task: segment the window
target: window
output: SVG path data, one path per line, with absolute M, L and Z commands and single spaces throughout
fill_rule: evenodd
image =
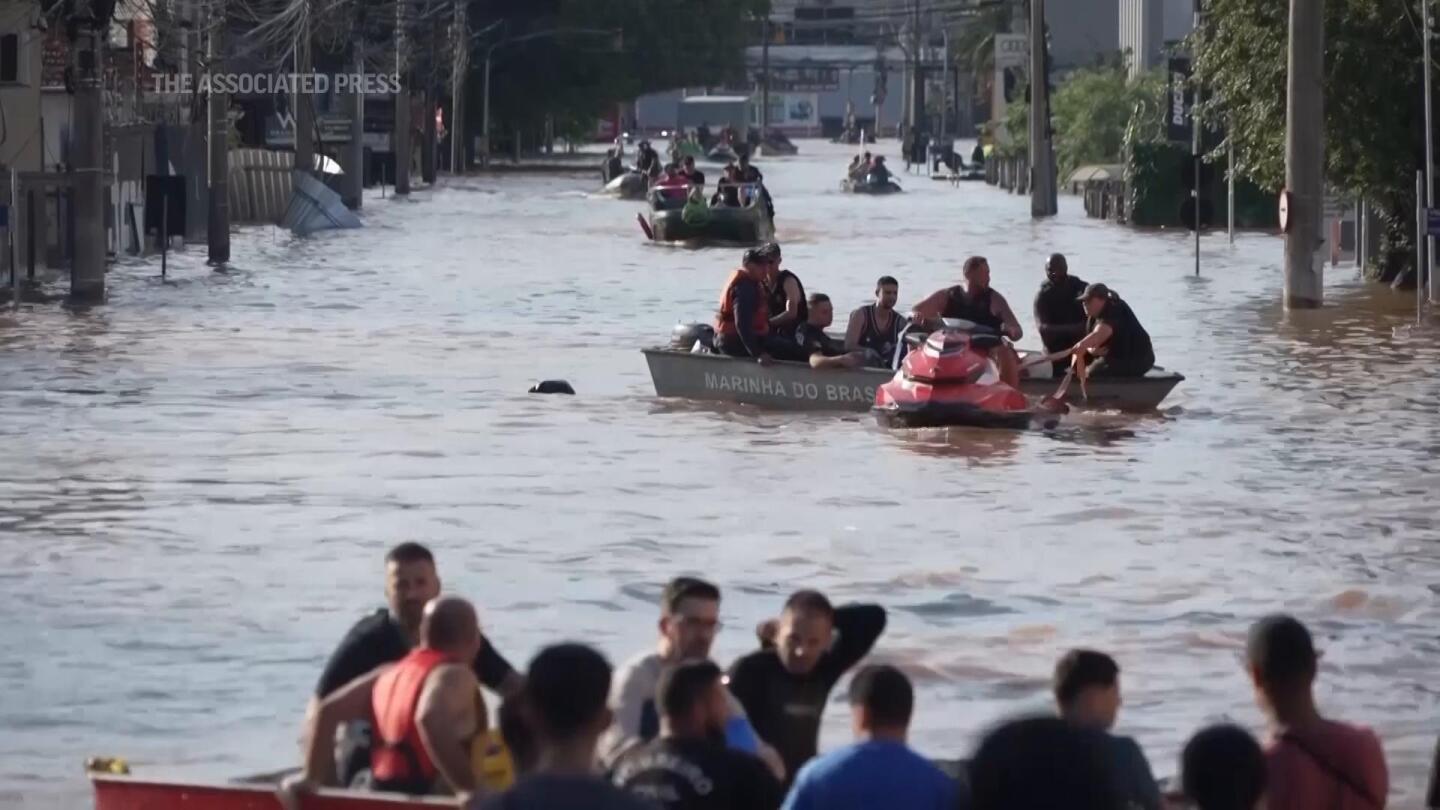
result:
M 2 34 L 0 38 L 0 83 L 17 83 L 21 80 L 20 71 L 20 50 L 21 42 L 19 34 Z

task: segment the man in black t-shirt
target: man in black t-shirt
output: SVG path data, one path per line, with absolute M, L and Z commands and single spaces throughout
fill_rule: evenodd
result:
M 1083 304 L 1078 300 L 1087 286 L 1086 282 L 1068 274 L 1068 262 L 1063 254 L 1056 253 L 1050 256 L 1045 265 L 1046 278 L 1034 299 L 1034 314 L 1046 353 L 1055 353 L 1071 347 L 1087 334 L 1087 317 Z M 1058 374 L 1064 373 L 1067 362 L 1063 360 L 1054 362 L 1054 371 Z
M 704 173 L 696 168 L 695 160 L 693 156 L 686 155 L 683 160 L 681 172 L 687 179 L 692 186 L 704 187 L 705 183 L 705 177 Z
M 729 715 L 728 698 L 719 667 L 706 659 L 690 659 L 663 670 L 655 695 L 662 714 L 661 736 L 624 754 L 615 765 L 612 776 L 617 785 L 668 810 L 776 810 L 785 796 L 781 783 L 758 757 L 725 747 L 724 726 Z
M 380 609 L 356 623 L 345 636 L 325 664 L 307 715 L 313 714 L 320 700 L 351 681 L 383 665 L 399 661 L 416 645 L 425 604 L 440 594 L 441 588 L 432 553 L 422 545 L 408 541 L 395 547 L 386 556 L 386 596 L 389 607 Z M 518 694 L 524 680 L 482 635 L 482 647 L 474 662 L 475 674 L 482 684 L 504 697 Z M 369 728 L 355 727 L 347 730 L 340 772 L 343 784 L 347 784 L 369 764 Z
M 834 608 L 824 595 L 814 590 L 801 590 L 790 596 L 779 619 L 768 620 L 757 629 L 763 648 L 737 660 L 729 670 L 729 688 L 740 701 L 759 736 L 779 751 L 790 780 L 817 751 L 820 722 L 829 693 L 841 677 L 870 651 L 886 625 L 886 611 L 878 605 L 858 604 Z
M 808 357 L 812 368 L 858 368 L 864 364 L 865 356 L 863 352 L 847 352 L 844 343 L 828 335 L 824 330 L 833 323 L 833 305 L 828 295 L 816 292 L 807 297 L 807 320 L 796 327 L 794 337 L 803 354 Z

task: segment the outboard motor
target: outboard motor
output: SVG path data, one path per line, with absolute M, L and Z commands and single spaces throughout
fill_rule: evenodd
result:
M 672 337 L 670 348 L 675 351 L 694 353 L 713 353 L 715 332 L 712 325 L 699 323 L 682 323 L 676 325 L 672 331 Z

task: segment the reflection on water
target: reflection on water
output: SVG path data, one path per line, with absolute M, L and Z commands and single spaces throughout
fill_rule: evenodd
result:
M 1440 489 L 1440 342 L 1394 331 L 1413 320 L 1413 296 L 1357 283 L 1352 269 L 1333 270 L 1324 310 L 1285 314 L 1279 308 L 1281 243 L 1263 234 L 1203 239 L 1203 277 L 1194 279 L 1188 234 L 1140 234 L 1087 221 L 1071 197 L 1056 220 L 1031 223 L 1026 200 L 987 188 L 911 180 L 905 194 L 874 200 L 835 193 L 846 150 L 805 142 L 801 158 L 766 161 L 788 265 L 843 313 L 867 300 L 878 275 L 899 277 L 903 305 L 956 281 L 965 255 L 986 254 L 997 286 L 1023 315 L 1054 249 L 1087 281 L 1106 281 L 1130 301 L 1154 338 L 1161 363 L 1187 375 L 1159 415 L 1073 414 L 1049 432 L 883 431 L 866 415 L 790 414 L 656 401 L 639 347 L 665 342 L 675 321 L 707 319 L 737 251 L 655 250 L 641 240 L 634 203 L 587 198 L 589 179 L 510 176 L 470 180 L 400 201 L 367 198 L 367 229 L 298 240 L 266 228 L 235 236 L 236 265 L 223 274 L 205 269 L 203 246 L 172 255 L 167 284 L 153 262 L 123 261 L 111 273 L 112 305 L 83 312 L 42 305 L 0 315 L 0 690 L 0 727 L 24 730 L 0 739 L 0 805 L 12 787 L 38 797 L 82 793 L 77 764 L 88 754 L 124 754 L 142 769 L 167 764 L 190 776 L 222 777 L 287 764 L 308 690 L 338 634 L 380 599 L 379 558 L 396 539 L 421 538 L 438 550 L 447 587 L 476 598 L 495 644 L 518 663 L 550 638 L 588 638 L 619 659 L 651 642 L 657 582 L 679 572 L 703 573 L 725 585 L 725 631 L 716 654 L 726 661 L 751 646 L 750 628 L 802 584 L 892 607 L 879 657 L 904 663 L 921 683 L 914 741 L 939 757 L 966 753 L 976 733 L 1004 712 L 1043 704 L 1053 659 L 1080 643 L 1112 650 L 1125 668 L 1124 730 L 1141 738 L 1160 773 L 1172 773 L 1179 744 L 1198 724 L 1221 717 L 1260 725 L 1236 657 L 1249 621 L 1280 608 L 1310 621 L 1326 651 L 1321 692 L 1328 711 L 1376 725 L 1384 737 L 1397 789 L 1413 804 L 1434 743 L 1439 571 L 1434 500 Z M 569 379 L 577 397 L 532 397 L 523 392 L 544 378 Z M 848 727 L 838 703 L 826 714 L 825 743 L 842 741 Z

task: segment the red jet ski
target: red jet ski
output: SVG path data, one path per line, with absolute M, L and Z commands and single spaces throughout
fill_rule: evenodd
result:
M 1001 345 L 1001 336 L 966 323 L 969 328 L 948 328 L 930 334 L 921 346 L 908 352 L 893 379 L 877 389 L 874 411 L 880 424 L 889 427 L 909 427 L 972 426 L 1022 429 L 1028 427 L 1036 415 L 1023 393 L 1001 381 L 998 368 L 990 356 L 993 349 Z

